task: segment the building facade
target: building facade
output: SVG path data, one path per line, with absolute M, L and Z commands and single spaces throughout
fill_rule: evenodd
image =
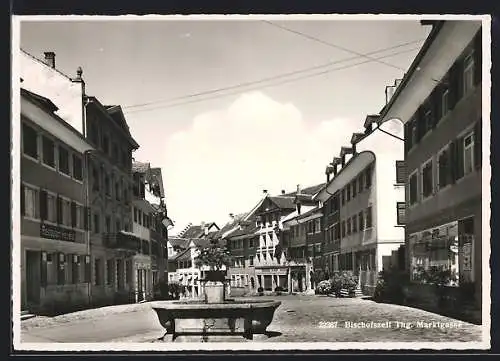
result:
M 21 304 L 23 309 L 34 311 L 41 309 L 52 311 L 81 307 L 90 303 L 90 254 L 85 236 L 87 227 L 85 220 L 84 178 L 83 153 L 93 149 L 82 136 L 62 118 L 55 113 L 58 109 L 50 100 L 27 90 L 21 89 L 21 218 Z
M 482 280 L 482 130 L 484 123 L 482 117 L 482 40 L 481 23 L 474 21 L 444 21 L 434 23 L 431 33 L 387 107 L 383 115 L 386 119 L 397 118 L 405 124 L 405 159 L 407 176 L 406 213 L 407 226 L 406 233 L 408 268 L 412 282 L 420 287 L 422 294 L 429 286 L 424 284 L 429 273 L 436 270 L 449 272 L 447 284 L 458 289 L 462 286 L 474 288 L 475 303 L 479 310 L 481 306 Z M 435 81 L 431 82 L 426 79 L 432 76 Z
M 365 118 L 364 132 L 353 134 L 350 147 L 342 147 L 339 156 L 328 166 L 328 185 L 322 189 L 315 198 L 323 203 L 325 230 L 325 243 L 324 262 L 330 272 L 341 270 L 351 270 L 359 275 L 363 291 L 369 295 L 373 292 L 378 274 L 382 269 L 390 267 L 392 252 L 404 244 L 404 223 L 397 211 L 404 202 L 404 180 L 398 178 L 398 170 L 404 156 L 403 127 L 400 122 L 395 121 L 377 124 L 378 116 L 370 115 Z

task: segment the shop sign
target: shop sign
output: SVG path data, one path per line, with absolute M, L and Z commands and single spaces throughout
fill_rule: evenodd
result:
M 40 236 L 44 238 L 66 241 L 75 242 L 76 237 L 76 233 L 75 231 L 52 225 L 41 223 L 40 226 Z

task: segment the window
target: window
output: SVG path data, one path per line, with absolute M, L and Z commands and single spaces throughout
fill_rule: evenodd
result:
M 352 218 L 352 233 L 356 233 L 357 231 L 357 215 L 354 215 Z
M 106 261 L 107 277 L 107 285 L 113 285 L 114 283 L 115 274 L 114 265 L 114 261 L 111 259 Z
M 116 220 L 116 232 L 119 232 L 121 229 L 121 224 L 120 220 Z
M 61 253 L 57 253 L 57 284 L 60 285 L 64 285 L 66 280 L 66 259 L 65 254 Z
M 93 221 L 94 227 L 94 233 L 100 233 L 100 214 L 98 213 L 94 213 Z
M 364 214 L 362 210 L 358 215 L 358 219 L 359 231 L 363 231 L 366 227 L 365 228 L 364 218 Z
M 367 208 L 366 213 L 366 228 L 371 228 L 372 226 L 372 208 L 371 206 Z
M 52 222 L 57 222 L 56 200 L 56 196 L 51 194 L 47 194 L 47 211 L 46 216 L 47 221 Z
M 142 217 L 143 219 L 142 215 L 142 211 L 138 209 L 137 211 L 138 215 L 138 221 L 139 225 L 142 225 L 142 219 L 143 221 Z
M 134 217 L 134 222 L 136 222 L 137 224 L 138 220 L 138 212 L 137 208 L 134 207 L 133 209 Z
M 354 199 L 356 197 L 357 193 L 357 184 L 356 180 L 351 183 L 352 191 L 352 198 Z
M 426 198 L 432 195 L 433 191 L 433 164 L 432 159 L 422 166 L 422 194 L 423 198 Z
M 75 212 L 76 219 L 75 226 L 75 227 L 79 229 L 83 229 L 83 207 L 79 205 L 76 205 Z
M 69 200 L 63 199 L 62 200 L 62 209 L 61 213 L 62 217 L 62 224 L 66 226 L 71 226 L 71 203 Z
M 74 178 L 81 181 L 83 178 L 83 174 L 82 159 L 79 155 L 75 154 L 73 154 L 73 178 Z
M 106 232 L 109 233 L 111 232 L 111 218 L 110 216 L 106 216 L 105 220 L 106 226 Z
M 109 144 L 109 139 L 108 135 L 104 135 L 102 144 L 103 150 L 105 154 L 109 154 L 110 149 Z
M 414 172 L 411 176 L 410 174 L 409 183 L 409 204 L 411 205 L 415 204 L 418 200 L 418 183 L 417 172 Z
M 474 53 L 472 52 L 465 58 L 464 63 L 463 85 L 463 94 L 466 95 L 474 88 Z
M 110 179 L 108 175 L 106 174 L 104 178 L 105 193 L 108 197 L 110 195 L 111 191 L 110 183 Z
M 410 144 L 413 146 L 417 144 L 418 143 L 417 134 L 417 123 L 416 119 L 413 119 L 410 124 L 410 136 L 411 140 Z
M 315 229 L 316 233 L 320 233 L 321 231 L 321 219 L 319 218 L 315 220 Z
M 442 94 L 441 99 L 441 117 L 445 117 L 448 113 L 450 109 L 449 96 L 449 90 L 447 89 L 445 89 Z
M 345 203 L 346 195 L 346 189 L 344 189 L 346 188 L 342 189 L 342 196 L 341 194 L 342 201 L 342 205 L 346 204 Z
M 72 283 L 75 284 L 79 283 L 80 279 L 79 269 L 80 265 L 80 257 L 77 255 L 73 255 L 72 260 Z
M 448 146 L 440 152 L 438 156 L 438 170 L 437 174 L 438 178 L 438 188 L 443 188 L 450 184 L 450 171 L 449 146 Z
M 22 128 L 23 146 L 23 153 L 33 158 L 38 159 L 38 142 L 37 140 L 38 136 L 36 130 L 29 126 L 24 123 Z
M 53 168 L 55 168 L 55 147 L 54 142 L 50 139 L 44 136 L 42 137 L 43 151 L 43 157 L 42 159 L 43 163 Z
M 473 133 L 470 134 L 466 136 L 465 136 L 463 140 L 464 144 L 463 148 L 464 150 L 464 164 L 463 162 L 464 170 L 464 175 L 466 175 L 472 172 L 474 168 L 474 137 Z
M 120 200 L 120 185 L 118 181 L 115 184 L 115 196 L 116 200 Z
M 85 283 L 90 283 L 91 277 L 91 259 L 89 255 L 86 255 L 85 258 L 84 278 L 84 280 Z
M 95 285 L 102 285 L 103 279 L 103 278 L 102 259 L 95 259 L 94 264 L 95 283 Z
M 342 237 L 345 237 L 346 235 L 346 222 L 344 221 L 342 221 Z
M 407 178 L 406 175 L 406 169 L 405 162 L 403 161 L 396 161 L 396 184 L 404 184 Z
M 397 225 L 403 225 L 406 223 L 405 214 L 406 209 L 405 206 L 405 202 L 397 202 Z
M 429 105 L 426 106 L 429 107 L 425 110 L 424 115 L 424 129 L 423 134 L 425 134 L 431 130 L 432 128 L 433 117 L 432 110 Z
M 93 165 L 92 168 L 93 187 L 93 190 L 98 191 L 100 190 L 100 177 L 98 167 L 97 165 Z
M 349 235 L 351 234 L 351 219 L 349 219 L 351 218 L 347 219 L 346 225 L 347 231 L 346 229 L 346 234 Z
M 371 187 L 372 181 L 372 171 L 371 166 L 368 166 L 368 167 L 365 172 L 366 187 L 367 189 Z
M 35 189 L 28 186 L 24 186 L 24 215 L 31 218 L 39 218 L 39 190 Z
M 345 189 L 346 189 L 346 201 L 349 202 L 351 198 L 351 188 L 349 184 Z
M 68 175 L 70 174 L 69 165 L 69 151 L 61 146 L 59 146 L 59 170 L 63 173 Z
M 358 179 L 358 193 L 361 193 L 363 191 L 364 187 L 364 179 L 363 174 L 360 174 L 360 175 Z

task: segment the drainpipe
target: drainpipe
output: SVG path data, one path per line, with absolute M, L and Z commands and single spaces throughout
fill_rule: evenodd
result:
M 84 160 L 83 164 L 84 168 L 84 201 L 86 213 L 85 215 L 86 219 L 87 230 L 85 230 L 85 238 L 87 255 L 89 256 L 90 272 L 90 277 L 87 288 L 89 307 L 92 303 L 92 294 L 91 290 L 92 278 L 92 268 L 91 245 L 91 219 L 90 212 L 90 195 L 89 186 L 90 182 L 89 161 L 92 150 L 88 150 L 84 152 Z

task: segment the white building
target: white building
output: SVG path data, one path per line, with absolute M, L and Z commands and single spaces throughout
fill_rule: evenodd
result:
M 335 169 L 334 176 L 315 198 L 325 204 L 325 216 L 336 220 L 331 229 L 331 234 L 326 236 L 327 242 L 340 240 L 340 252 L 334 255 L 331 264 L 331 271 L 344 270 L 362 271 L 362 282 L 367 292 L 372 291 L 375 285 L 377 273 L 389 265 L 392 252 L 404 244 L 404 216 L 405 194 L 403 125 L 397 121 L 389 121 L 377 126 L 377 115 L 371 115 L 366 118 L 364 132 L 352 134 L 351 147 L 342 147 L 340 154 L 340 170 Z M 332 166 L 336 169 L 338 165 L 336 161 Z

